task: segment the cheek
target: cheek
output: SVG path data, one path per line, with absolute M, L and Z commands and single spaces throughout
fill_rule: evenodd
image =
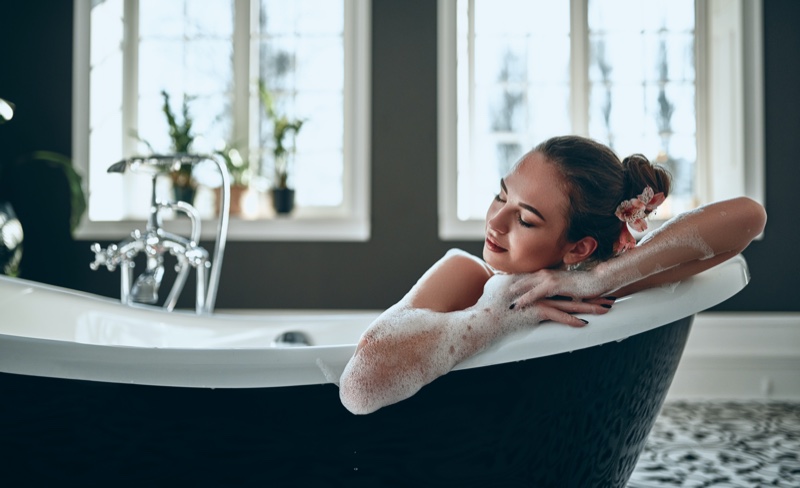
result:
M 534 237 L 528 236 L 523 237 L 518 234 L 519 239 L 516 243 L 512 243 L 512 247 L 518 252 L 513 257 L 515 262 L 518 263 L 521 272 L 534 272 L 544 268 L 551 267 L 559 261 L 557 250 L 554 242 L 541 238 L 541 236 Z

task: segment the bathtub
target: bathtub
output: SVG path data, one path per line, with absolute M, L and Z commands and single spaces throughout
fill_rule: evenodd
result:
M 27 469 L 27 475 L 47 481 L 67 480 L 146 483 L 156 480 L 219 484 L 286 486 L 511 486 L 556 487 L 625 486 L 665 397 L 696 314 L 731 297 L 747 284 L 749 277 L 744 259 L 739 256 L 687 280 L 621 298 L 607 316 L 586 316 L 591 323 L 581 330 L 547 322 L 505 338 L 429 385 L 412 398 L 365 416 L 353 416 L 341 406 L 335 384 L 365 327 L 378 315 L 378 311 L 272 311 L 219 313 L 205 317 L 183 312 L 168 313 L 145 307 L 125 307 L 110 299 L 18 279 L 0 277 L 0 420 L 0 441 L 14 453 L 5 459 L 14 471 L 41 464 L 48 469 Z M 283 345 L 274 341 L 287 331 L 307 335 L 310 345 Z

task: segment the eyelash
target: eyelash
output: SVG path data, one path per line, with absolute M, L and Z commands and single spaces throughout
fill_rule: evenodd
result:
M 517 218 L 518 223 L 522 226 L 526 228 L 533 228 L 534 224 L 529 223 L 525 221 L 518 215 Z M 500 202 L 505 204 L 506 200 L 502 199 L 499 193 L 495 196 L 495 201 Z

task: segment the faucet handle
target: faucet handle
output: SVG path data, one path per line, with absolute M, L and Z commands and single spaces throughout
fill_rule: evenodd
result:
M 118 250 L 118 246 L 115 244 L 110 244 L 108 248 L 103 249 L 98 242 L 91 244 L 90 248 L 95 254 L 95 258 L 94 262 L 90 263 L 90 268 L 93 270 L 98 270 L 101 266 L 105 266 L 110 272 L 115 270 L 119 259 Z

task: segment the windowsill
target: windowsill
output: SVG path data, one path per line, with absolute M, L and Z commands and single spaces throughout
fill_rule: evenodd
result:
M 361 242 L 368 241 L 370 237 L 369 219 L 365 217 L 361 218 L 352 217 L 347 218 L 289 216 L 270 219 L 256 220 L 230 219 L 227 241 L 344 241 Z M 127 238 L 135 229 L 144 230 L 147 222 L 143 219 L 108 222 L 100 222 L 84 221 L 75 233 L 75 238 L 81 240 L 121 240 Z M 175 221 L 164 221 L 164 227 L 171 232 L 186 236 L 191 233 L 188 219 L 179 219 Z M 201 225 L 201 239 L 206 240 L 214 240 L 217 232 L 217 220 L 204 220 Z

